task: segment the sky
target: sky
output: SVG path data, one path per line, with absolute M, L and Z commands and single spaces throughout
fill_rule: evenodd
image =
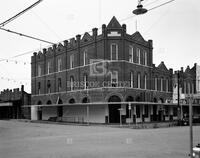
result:
M 157 65 L 163 60 L 167 67 L 177 70 L 188 65 L 192 67 L 195 63 L 200 64 L 200 1 L 196 0 L 177 0 L 158 8 L 150 11 L 143 15 L 137 16 L 133 16 L 132 11 L 136 8 L 138 0 L 72 0 L 43 0 L 41 3 L 5 26 L 3 27 L 5 28 L 46 40 L 50 42 L 57 43 L 84 33 L 90 31 L 95 27 L 99 28 L 104 24 L 108 24 L 112 17 L 115 16 L 121 24 L 127 24 L 127 33 L 132 34 L 136 31 L 136 20 L 137 22 L 137 30 L 141 33 L 145 40 L 152 39 L 153 41 L 153 62 Z M 0 91 L 7 89 L 20 88 L 23 83 L 25 87 L 25 91 L 31 92 L 31 65 L 30 63 L 32 54 L 44 48 L 48 48 L 50 44 L 23 37 L 0 30 Z M 38 0 L 1 0 L 0 11 L 0 24 L 32 4 Z M 148 9 L 150 9 L 169 0 L 145 0 L 141 3 Z M 24 53 L 26 55 L 17 56 Z

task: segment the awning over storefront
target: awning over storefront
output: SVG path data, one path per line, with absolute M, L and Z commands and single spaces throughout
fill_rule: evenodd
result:
M 84 105 L 88 106 L 93 105 L 93 106 L 97 105 L 101 105 L 116 104 L 124 104 L 139 105 L 160 105 L 173 106 L 177 106 L 177 104 L 171 103 L 162 103 L 146 102 L 137 102 L 131 101 L 133 102 L 99 102 L 83 103 L 74 103 L 58 104 L 51 104 L 45 105 L 47 104 L 39 105 L 25 105 L 23 106 L 24 108 L 27 107 L 35 106 L 40 107 L 46 107 L 61 106 L 77 106 Z

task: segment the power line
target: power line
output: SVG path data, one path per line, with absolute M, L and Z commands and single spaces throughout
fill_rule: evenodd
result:
M 29 10 L 37 5 L 41 2 L 43 1 L 41 0 L 39 0 L 27 8 L 17 14 L 5 21 L 0 24 L 0 27 L 2 27 L 11 22 L 17 18 L 21 15 L 28 11 Z
M 176 0 L 171 0 L 169 1 L 164 3 L 149 9 L 147 10 L 150 11 L 157 8 L 172 2 Z M 32 53 L 35 51 L 30 51 L 28 52 L 24 52 L 26 53 L 19 54 L 13 57 L 10 58 L 13 58 L 21 56 Z M 137 15 L 134 15 L 127 17 L 123 19 L 119 20 L 120 22 L 128 20 L 135 17 Z M 54 43 L 43 40 L 41 40 L 37 38 L 32 37 L 37 40 L 38 39 L 40 41 L 45 42 L 51 44 L 56 44 Z M 7 29 L 0 28 L 1 29 L 5 31 L 12 32 L 9 30 L 5 30 Z M 22 34 L 16 32 L 16 34 L 23 36 L 22 35 Z M 93 31 L 88 31 L 88 33 L 92 32 Z M 67 39 L 65 40 L 70 40 L 71 38 Z M 85 33 L 81 34 L 79 35 L 85 35 L 83 34 Z M 154 2 L 157 1 L 159 0 L 155 0 Z M 101 27 L 97 28 L 100 29 L 101 29 Z M 31 35 L 30 37 L 32 38 Z M 149 5 L 148 3 L 147 5 Z M 28 36 L 27 34 L 26 36 Z
M 32 10 L 32 11 L 34 14 L 40 21 L 45 27 L 46 25 L 46 29 L 47 28 L 60 40 L 61 40 L 61 38 L 49 25 L 36 13 Z
M 150 11 L 154 9 L 158 8 L 162 6 L 172 2 L 176 0 L 171 0 L 169 1 L 168 1 L 159 5 L 152 8 L 147 11 Z
M 159 1 L 161 0 L 156 0 L 154 1 L 149 3 L 144 6 L 146 7 Z
M 2 28 L 0 27 L 1 30 L 11 33 L 15 34 L 29 38 L 43 42 L 51 44 L 56 44 L 52 42 L 51 42 L 41 39 L 31 36 L 21 33 L 11 30 Z

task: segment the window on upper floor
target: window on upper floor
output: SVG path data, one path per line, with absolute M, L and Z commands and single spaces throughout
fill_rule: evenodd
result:
M 38 76 L 41 76 L 42 72 L 41 65 L 38 65 Z
M 192 87 L 191 88 L 191 92 L 193 95 L 195 91 L 194 90 L 194 84 L 192 82 L 192 86 L 191 84 Z
M 111 83 L 112 87 L 117 87 L 118 81 L 118 71 L 112 71 L 111 76 Z
M 144 65 L 147 66 L 147 52 L 145 50 L 143 56 L 144 54 Z
M 47 93 L 51 93 L 51 83 L 49 79 L 47 82 Z
M 83 64 L 84 66 L 88 64 L 88 54 L 86 50 L 83 52 Z
M 185 80 L 184 83 L 184 94 L 186 94 L 187 90 L 186 92 L 187 86 Z
M 62 71 L 62 58 L 58 58 L 57 62 L 58 66 L 57 70 L 59 71 L 57 72 Z
M 87 74 L 84 74 L 83 78 L 84 82 L 84 88 L 85 90 L 88 89 L 88 78 Z
M 166 79 L 166 92 L 169 92 L 169 81 L 170 80 Z
M 133 72 L 130 72 L 130 87 L 133 88 L 134 86 L 134 76 Z
M 61 78 L 58 78 L 58 92 L 60 92 L 62 87 L 62 83 Z
M 144 89 L 147 89 L 147 75 L 144 75 Z
M 51 72 L 51 61 L 48 61 L 47 64 L 47 74 L 50 74 Z
M 111 60 L 118 60 L 118 45 L 114 43 L 112 43 L 111 46 L 110 50 L 111 48 L 111 54 L 110 57 L 111 55 Z
M 163 78 L 161 78 L 160 81 L 160 85 L 161 89 L 159 90 L 163 91 Z
M 38 94 L 41 94 L 41 84 L 42 83 L 38 82 Z
M 141 74 L 139 72 L 137 75 L 137 88 L 141 88 Z
M 154 84 L 155 87 L 156 92 L 158 89 L 158 79 L 159 78 L 155 77 L 155 86 Z
M 141 64 L 141 52 L 139 48 L 136 48 L 136 63 Z
M 133 62 L 133 46 L 129 46 L 129 62 Z
M 197 81 L 197 92 L 200 92 L 200 76 L 198 76 Z
M 71 54 L 70 57 L 70 68 L 74 68 L 74 54 Z
M 73 91 L 74 89 L 74 77 L 72 76 L 70 76 L 70 91 Z
M 190 88 L 190 83 L 188 81 L 188 91 L 187 89 L 188 94 L 190 94 L 191 86 Z

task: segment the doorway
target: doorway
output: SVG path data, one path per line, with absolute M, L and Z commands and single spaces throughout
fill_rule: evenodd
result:
M 121 104 L 120 103 L 118 104 L 110 104 L 108 105 L 109 109 L 109 123 L 120 123 L 120 113 L 119 109 L 121 108 Z M 117 96 L 111 96 L 108 101 L 109 102 L 121 102 L 121 99 Z

